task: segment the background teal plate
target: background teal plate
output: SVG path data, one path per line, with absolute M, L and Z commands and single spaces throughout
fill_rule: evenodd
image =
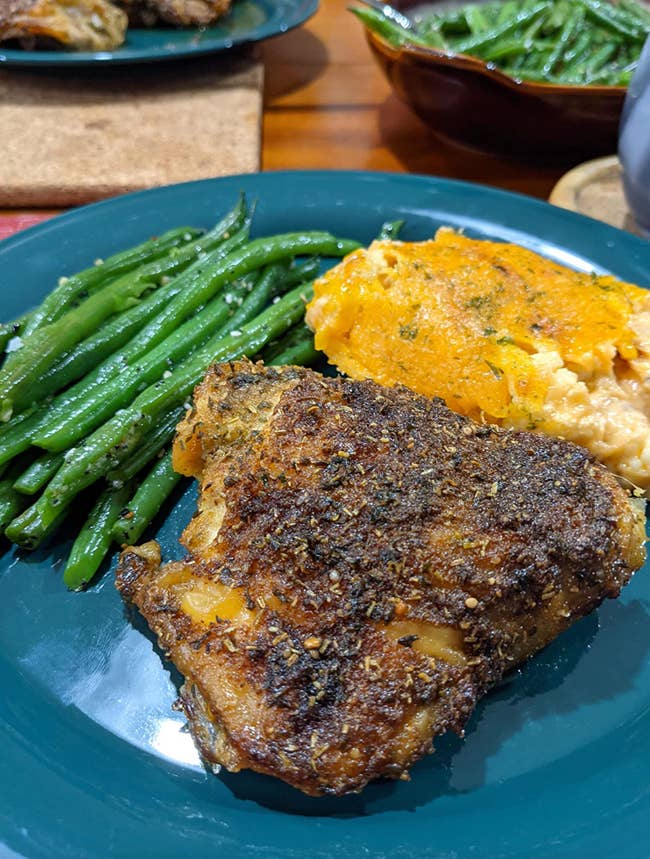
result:
M 318 0 L 235 0 L 230 14 L 213 27 L 180 29 L 168 28 L 128 28 L 124 45 L 111 52 L 35 51 L 10 49 L 0 43 L 0 64 L 20 66 L 67 66 L 132 63 L 158 61 L 220 52 L 241 45 L 262 40 L 285 32 L 303 23 L 315 13 L 318 7 Z
M 87 594 L 67 594 L 60 579 L 66 540 L 30 555 L 7 549 L 0 559 L 0 804 L 0 855 L 33 859 L 198 859 L 203 857 L 307 859 L 381 857 L 408 859 L 541 859 L 573 857 L 643 859 L 649 855 L 650 783 L 650 576 L 646 566 L 619 598 L 580 622 L 487 697 L 471 719 L 465 740 L 441 737 L 436 754 L 414 766 L 412 781 L 374 784 L 358 797 L 311 799 L 280 783 L 252 773 L 212 775 L 202 769 L 179 714 L 171 709 L 178 677 L 161 660 L 139 618 L 125 612 L 108 572 Z M 266 174 L 207 181 L 139 193 L 74 211 L 0 244 L 3 319 L 33 304 L 60 276 L 166 228 L 186 222 L 210 225 L 242 189 L 259 199 L 255 222 L 257 234 L 309 227 L 326 228 L 368 242 L 385 219 L 406 218 L 405 239 L 428 238 L 441 223 L 466 228 L 468 234 L 519 242 L 577 268 L 606 270 L 650 287 L 650 243 L 535 200 L 477 186 L 418 177 L 383 174 L 309 172 Z M 192 511 L 193 493 L 190 489 L 160 519 L 158 535 L 167 559 L 179 552 L 177 537 Z

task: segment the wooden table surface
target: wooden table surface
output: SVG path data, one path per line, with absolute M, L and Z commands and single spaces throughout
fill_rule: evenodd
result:
M 321 0 L 321 8 L 305 26 L 264 43 L 260 48 L 266 71 L 262 156 L 262 170 L 294 168 L 333 168 L 412 172 L 454 178 L 491 185 L 546 198 L 564 170 L 560 167 L 519 162 L 475 152 L 440 140 L 403 104 L 396 98 L 370 54 L 361 25 L 346 9 L 350 0 Z M 33 212 L 0 211 L 0 238 L 54 213 L 52 209 Z
M 341 168 L 410 172 L 456 178 L 496 186 L 545 198 L 566 168 L 542 166 L 482 154 L 447 143 L 434 136 L 412 111 L 397 99 L 372 58 L 361 25 L 346 9 L 351 0 L 321 0 L 321 8 L 304 27 L 268 42 L 263 47 L 266 81 L 262 167 L 267 170 L 289 168 Z

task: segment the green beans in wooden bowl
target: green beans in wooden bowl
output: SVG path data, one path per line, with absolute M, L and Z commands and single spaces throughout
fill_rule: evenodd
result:
M 391 15 L 391 7 L 355 6 L 352 10 L 366 26 L 371 49 L 398 94 L 438 133 L 477 148 L 526 157 L 569 161 L 614 152 L 625 89 L 637 64 L 644 43 L 650 32 L 650 6 L 638 0 L 621 0 L 616 4 L 602 0 L 503 0 L 461 5 L 434 3 L 423 6 L 403 0 L 393 7 L 406 16 Z

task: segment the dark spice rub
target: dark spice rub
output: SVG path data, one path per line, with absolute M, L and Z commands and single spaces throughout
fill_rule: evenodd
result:
M 607 597 L 615 597 L 643 561 L 644 517 L 616 480 L 583 449 L 556 439 L 479 425 L 403 387 L 385 389 L 373 383 L 324 378 L 309 370 L 237 363 L 213 366 L 195 393 L 195 405 L 178 428 L 174 467 L 201 480 L 200 507 L 183 535 L 189 558 L 162 566 L 156 543 L 124 550 L 116 582 L 125 600 L 135 602 L 186 681 L 180 696 L 202 756 L 235 771 L 245 767 L 274 775 L 310 794 L 355 792 L 378 776 L 405 777 L 410 764 L 431 750 L 433 737 L 449 729 L 460 733 L 477 700 L 509 668 L 528 657 Z

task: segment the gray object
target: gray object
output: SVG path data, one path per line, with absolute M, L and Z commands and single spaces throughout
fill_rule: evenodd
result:
M 645 236 L 650 239 L 650 38 L 648 38 L 640 58 L 637 69 L 629 87 L 621 120 L 619 143 L 619 155 L 623 170 L 623 180 L 627 201 L 638 225 Z

